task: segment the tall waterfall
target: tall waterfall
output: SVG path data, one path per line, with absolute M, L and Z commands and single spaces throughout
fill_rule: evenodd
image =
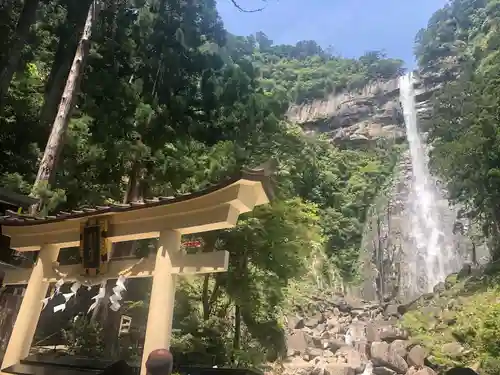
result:
M 402 105 L 411 160 L 412 178 L 406 209 L 407 217 L 406 240 L 413 251 L 404 251 L 403 257 L 406 268 L 401 281 L 405 289 L 412 294 L 430 292 L 437 283 L 444 281 L 447 275 L 457 270 L 460 263 L 459 257 L 456 253 L 452 227 L 445 218 L 453 215 L 429 171 L 428 166 L 428 153 L 419 133 L 414 88 L 414 79 L 411 73 L 400 78 L 400 100 Z

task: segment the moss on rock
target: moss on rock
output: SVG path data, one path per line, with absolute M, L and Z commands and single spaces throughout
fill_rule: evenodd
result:
M 455 273 L 447 278 L 447 290 L 436 295 L 431 299 L 420 299 L 417 304 L 412 305 L 413 309 L 405 314 L 401 324 L 412 335 L 412 341 L 425 347 L 430 352 L 429 361 L 443 369 L 458 365 L 465 366 L 476 366 L 480 362 L 482 374 L 500 374 L 500 286 L 496 278 L 477 277 L 460 280 Z

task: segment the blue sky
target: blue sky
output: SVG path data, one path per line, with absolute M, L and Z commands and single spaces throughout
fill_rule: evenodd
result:
M 238 35 L 248 35 L 261 30 L 277 44 L 282 43 L 293 44 L 300 40 L 315 40 L 324 47 L 332 45 L 337 53 L 347 57 L 356 57 L 368 50 L 384 50 L 389 56 L 403 59 L 410 68 L 414 66 L 413 47 L 414 38 L 419 29 L 426 26 L 428 20 L 432 13 L 444 5 L 448 0 L 267 0 L 267 7 L 262 12 L 252 13 L 241 13 L 232 5 L 230 0 L 218 0 L 218 8 L 227 30 Z M 237 0 L 243 8 L 255 8 L 263 4 L 260 0 Z

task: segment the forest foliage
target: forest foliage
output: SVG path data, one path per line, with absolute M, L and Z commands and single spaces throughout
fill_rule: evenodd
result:
M 316 280 L 318 275 L 330 283 L 355 279 L 361 233 L 367 209 L 393 167 L 397 153 L 391 144 L 382 142 L 366 150 L 341 150 L 325 139 L 306 136 L 301 129 L 284 121 L 284 115 L 291 102 L 303 102 L 343 90 L 359 88 L 373 80 L 392 78 L 402 74 L 402 62 L 375 51 L 356 59 L 345 59 L 325 50 L 312 40 L 290 45 L 276 45 L 261 32 L 245 38 L 228 34 L 217 12 L 215 1 L 141 0 L 115 0 L 102 3 L 92 34 L 90 49 L 53 181 L 47 186 L 36 186 L 45 213 L 113 202 L 128 202 L 146 197 L 175 195 L 193 191 L 227 177 L 244 166 L 255 166 L 273 158 L 278 164 L 274 180 L 276 199 L 269 205 L 243 216 L 235 229 L 200 235 L 203 251 L 228 250 L 231 254 L 229 272 L 182 282 L 176 307 L 176 324 L 179 329 L 174 348 L 179 356 L 196 353 L 185 360 L 219 364 L 232 363 L 243 364 L 281 355 L 284 349 L 281 319 L 293 280 Z M 90 0 L 5 0 L 0 7 L 0 185 L 26 194 L 32 190 L 39 163 L 55 118 L 89 5 Z M 81 321 L 64 335 L 74 344 L 72 349 L 100 347 L 104 356 L 125 355 L 141 341 L 141 328 L 131 343 L 117 349 L 114 334 L 92 322 Z M 142 293 L 143 301 L 130 301 L 129 309 L 137 321 L 143 320 L 148 298 Z M 98 335 L 88 336 L 89 342 L 81 344 L 81 329 L 105 330 L 106 343 Z M 322 262 L 312 278 L 310 263 L 318 258 Z
M 499 137 L 498 124 L 500 83 L 499 79 L 500 65 L 499 45 L 500 41 L 500 2 L 495 0 L 457 0 L 451 2 L 433 15 L 426 29 L 421 30 L 417 38 L 416 52 L 423 67 L 444 75 L 452 72 L 453 80 L 448 82 L 436 91 L 432 102 L 433 115 L 425 126 L 429 132 L 429 140 L 433 146 L 431 154 L 431 164 L 434 170 L 446 183 L 452 201 L 462 207 L 461 215 L 469 219 L 482 229 L 483 236 L 491 240 L 490 248 L 493 261 L 499 258 L 499 236 L 500 232 L 499 199 L 500 166 L 498 157 Z
M 445 304 L 442 314 L 448 314 L 447 321 L 454 321 L 453 325 L 428 324 L 429 320 L 421 310 L 404 316 L 407 324 L 413 334 L 420 335 L 433 356 L 446 365 L 480 365 L 480 374 L 499 374 L 498 350 L 500 329 L 498 325 L 498 261 L 500 257 L 500 133 L 499 129 L 500 93 L 500 0 L 455 0 L 450 2 L 432 16 L 427 27 L 418 33 L 416 47 L 416 53 L 422 69 L 422 75 L 428 86 L 433 86 L 435 90 L 431 103 L 432 115 L 424 125 L 432 146 L 430 157 L 431 167 L 446 186 L 451 202 L 459 207 L 461 217 L 468 220 L 473 231 L 479 230 L 479 235 L 473 234 L 488 244 L 491 260 L 487 269 L 492 275 L 487 274 L 477 278 L 473 278 L 455 286 L 456 296 L 441 296 Z M 459 358 L 452 358 L 443 354 L 441 349 L 444 342 L 457 340 L 465 350 Z M 435 306 L 440 301 L 433 298 L 432 302 Z

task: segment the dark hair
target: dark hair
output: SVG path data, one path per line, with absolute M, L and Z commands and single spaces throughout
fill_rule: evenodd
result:
M 444 374 L 447 375 L 479 375 L 475 371 L 469 368 L 460 367 L 456 367 L 449 370 Z
M 148 374 L 153 375 L 169 375 L 172 373 L 173 363 L 173 358 L 171 353 L 166 349 L 159 349 L 152 351 L 149 355 L 145 365 L 147 370 Z

